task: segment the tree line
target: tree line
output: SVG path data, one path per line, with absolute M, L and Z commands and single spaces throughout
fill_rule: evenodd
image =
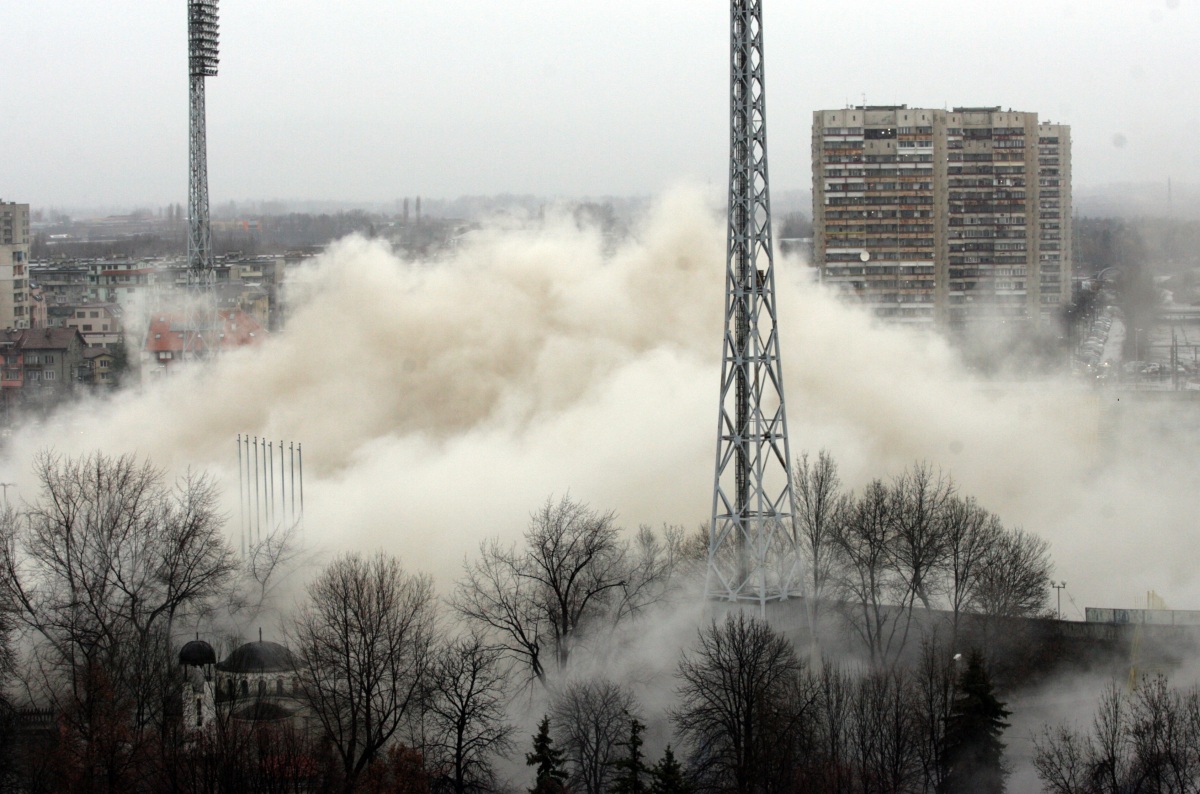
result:
M 889 481 L 874 479 L 856 493 L 844 490 L 835 459 L 824 449 L 814 459 L 803 453 L 796 464 L 793 475 L 799 541 L 806 561 L 807 585 L 819 630 L 846 632 L 857 640 L 872 666 L 886 668 L 901 659 L 915 635 L 929 628 L 929 618 L 947 625 L 949 647 L 958 648 L 964 618 L 972 615 L 985 631 L 994 619 L 1045 616 L 1052 566 L 1048 544 L 1034 533 L 1005 527 L 999 517 L 959 490 L 950 476 L 920 461 Z
M 189 473 L 173 482 L 150 463 L 95 453 L 75 459 L 46 453 L 35 462 L 39 498 L 0 513 L 6 700 L 41 704 L 54 722 L 36 745 L 17 743 L 9 705 L 0 770 L 7 785 L 27 791 L 507 791 L 524 758 L 535 791 L 932 792 L 1004 790 L 1003 733 L 1007 711 L 993 691 L 986 654 L 959 649 L 959 616 L 1041 614 L 1050 564 L 1045 543 L 1022 530 L 1009 530 L 932 467 L 919 463 L 888 482 L 875 480 L 855 494 L 843 488 L 831 455 L 796 461 L 797 529 L 819 631 L 839 631 L 854 643 L 856 661 L 812 657 L 809 637 L 785 634 L 764 620 L 736 609 L 701 626 L 684 649 L 663 648 L 663 673 L 647 682 L 596 674 L 594 660 L 618 658 L 652 610 L 697 597 L 691 584 L 706 563 L 708 533 L 671 526 L 624 531 L 613 514 L 564 496 L 539 505 L 520 540 L 484 539 L 445 602 L 438 599 L 432 580 L 385 553 L 341 555 L 320 568 L 283 624 L 308 722 L 234 719 L 227 709 L 198 732 L 183 724 L 178 646 L 199 626 L 234 625 L 260 614 L 295 553 L 284 538 L 272 538 L 241 561 L 224 538 L 214 482 Z M 544 715 L 536 733 L 522 740 L 523 713 Z M 657 751 L 648 754 L 643 733 L 652 733 Z

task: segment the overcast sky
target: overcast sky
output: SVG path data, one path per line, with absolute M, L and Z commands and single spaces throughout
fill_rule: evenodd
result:
M 437 197 L 508 192 L 560 196 L 651 194 L 684 180 L 722 186 L 727 175 L 728 4 L 708 0 L 221 0 L 221 73 L 207 82 L 211 201 L 278 198 L 383 201 L 419 194 Z M 810 117 L 814 109 L 861 103 L 921 106 L 1002 105 L 1073 125 L 1076 186 L 1128 181 L 1200 182 L 1200 106 L 1197 96 L 1200 0 L 764 0 L 769 151 L 773 189 L 809 188 Z M 0 85 L 0 198 L 44 206 L 154 206 L 187 199 L 186 1 L 177 0 L 39 0 L 0 3 L 4 75 Z

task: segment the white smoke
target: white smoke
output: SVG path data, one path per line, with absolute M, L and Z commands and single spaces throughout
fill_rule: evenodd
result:
M 601 235 L 563 215 L 533 229 L 489 227 L 433 262 L 403 263 L 381 243 L 352 237 L 334 246 L 291 280 L 289 326 L 256 348 L 239 350 L 102 402 L 91 402 L 15 435 L 0 476 L 33 491 L 28 464 L 35 449 L 134 451 L 172 469 L 203 467 L 222 476 L 237 538 L 237 433 L 303 443 L 307 538 L 325 549 L 382 548 L 399 555 L 408 567 L 433 572 L 444 592 L 483 536 L 520 534 L 531 510 L 553 492 L 617 510 L 624 524 L 701 523 L 711 509 L 723 303 L 724 221 L 697 190 L 681 189 L 662 197 L 632 240 L 608 255 Z M 1143 444 L 1154 423 L 1172 421 L 1116 405 L 1117 396 L 1064 383 L 996 384 L 981 381 L 961 368 L 951 350 L 934 335 L 878 325 L 807 279 L 802 262 L 779 260 L 780 317 L 792 452 L 828 447 L 852 486 L 926 459 L 952 473 L 959 486 L 1012 524 L 1049 538 L 1058 570 L 1079 605 L 1137 606 L 1136 596 L 1152 587 L 1178 608 L 1197 603 L 1200 590 L 1185 552 L 1196 536 L 1197 471 L 1179 437 L 1161 433 Z

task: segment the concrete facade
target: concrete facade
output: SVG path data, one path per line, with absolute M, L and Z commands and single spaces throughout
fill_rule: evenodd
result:
M 29 205 L 0 201 L 0 329 L 26 329 L 31 327 L 31 316 L 28 268 L 30 247 Z
M 813 129 L 814 260 L 823 281 L 840 286 L 860 299 L 880 317 L 899 322 L 959 327 L 981 321 L 1044 323 L 1058 316 L 1070 297 L 1071 247 L 1070 129 L 1065 125 L 1040 123 L 1036 113 L 986 108 L 926 109 L 897 105 L 815 111 Z

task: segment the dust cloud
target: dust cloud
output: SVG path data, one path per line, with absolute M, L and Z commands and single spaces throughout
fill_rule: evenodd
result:
M 520 534 L 532 509 L 552 493 L 617 510 L 624 524 L 701 523 L 710 513 L 723 303 L 724 214 L 699 190 L 684 188 L 660 197 L 632 239 L 612 251 L 597 229 L 578 226 L 568 213 L 525 225 L 509 221 L 471 233 L 435 261 L 402 262 L 383 243 L 348 237 L 288 279 L 288 326 L 262 344 L 145 384 L 102 403 L 86 402 L 12 437 L 0 476 L 33 491 L 28 464 L 35 450 L 135 452 L 171 469 L 206 468 L 224 480 L 233 537 L 238 535 L 236 435 L 240 433 L 303 443 L 307 540 L 321 549 L 385 548 L 412 568 L 432 572 L 444 592 L 484 536 Z M 803 262 L 777 260 L 780 315 L 792 452 L 829 447 L 853 487 L 924 459 L 950 472 L 961 487 L 1006 521 L 1044 535 L 1077 605 L 1138 606 L 1137 595 L 1154 588 L 1175 608 L 1200 603 L 1200 586 L 1183 551 L 1194 543 L 1200 481 L 1188 460 L 1195 429 L 1172 432 L 1173 416 L 1118 404 L 1118 395 L 1063 382 L 989 382 L 963 369 L 953 351 L 933 335 L 878 324 L 809 280 Z

